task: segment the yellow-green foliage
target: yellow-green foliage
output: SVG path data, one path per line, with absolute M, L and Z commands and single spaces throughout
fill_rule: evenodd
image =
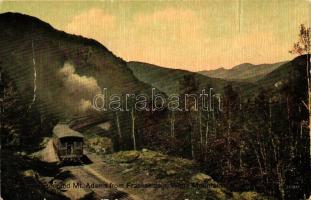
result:
M 224 200 L 228 199 L 227 195 L 226 194 L 222 188 L 210 188 L 209 190 L 209 194 L 212 194 L 210 195 L 216 198 L 214 199 Z
M 22 174 L 24 175 L 22 176 L 29 177 L 33 177 L 34 178 L 38 176 L 37 174 L 38 173 L 33 170 L 25 170 Z
M 241 199 L 244 200 L 263 200 L 267 199 L 267 198 L 258 193 L 250 191 L 251 192 L 244 192 L 240 194 Z
M 113 154 L 112 160 L 116 161 L 117 162 L 124 163 L 128 163 L 132 162 L 138 158 L 140 154 L 138 151 L 123 151 Z
M 174 175 L 186 170 L 186 171 L 190 169 L 194 166 L 195 166 L 195 162 L 188 160 L 180 158 L 177 158 L 161 154 L 161 153 L 145 149 L 141 150 L 143 151 L 122 151 L 111 155 L 111 159 L 115 162 L 120 163 L 130 163 L 134 162 L 138 164 L 136 167 L 142 168 L 145 170 L 152 171 L 157 174 L 161 173 L 162 174 L 170 175 Z
M 233 200 L 266 200 L 271 199 L 267 197 L 262 195 L 262 194 L 252 191 L 247 191 L 249 192 L 244 192 L 240 193 L 236 192 L 233 193 Z
M 210 186 L 217 187 L 218 185 L 218 183 L 212 179 L 213 178 L 203 173 L 198 173 L 194 175 L 191 178 L 191 182 L 194 183 L 201 183 L 199 184 L 206 183 L 210 185 Z
M 89 148 L 93 149 L 96 152 L 107 153 L 111 153 L 113 150 L 113 144 L 110 138 L 104 137 L 96 136 L 87 139 L 86 142 Z

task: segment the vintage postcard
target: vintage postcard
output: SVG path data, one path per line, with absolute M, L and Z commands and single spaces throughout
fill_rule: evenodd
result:
M 310 69 L 311 37 L 310 18 L 311 0 L 203 0 L 193 1 L 145 0 L 135 1 L 110 0 L 86 1 L 64 0 L 49 1 L 45 0 L 22 1 L 0 0 L 0 80 L 1 180 L 0 200 L 209 200 L 311 200 L 310 130 L 311 122 L 311 84 Z

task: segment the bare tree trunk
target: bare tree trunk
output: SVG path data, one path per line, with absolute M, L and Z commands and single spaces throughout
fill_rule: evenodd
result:
M 288 126 L 288 131 L 290 137 L 291 128 L 290 119 L 290 115 L 289 102 L 289 98 L 287 95 L 286 102 L 287 112 Z
M 191 149 L 191 155 L 192 159 L 195 159 L 194 148 L 194 144 L 193 146 L 194 141 L 193 136 L 194 138 L 193 134 L 194 136 L 193 131 L 193 130 L 190 131 L 190 135 Z
M 243 166 L 243 160 L 242 155 L 243 153 L 244 143 L 242 140 L 241 143 L 239 147 L 239 169 L 242 171 L 244 167 Z
M 122 135 L 120 125 L 119 117 L 117 111 L 116 114 L 116 122 L 119 139 L 120 144 L 122 141 Z
M 190 135 L 191 151 L 191 155 L 192 159 L 195 159 L 194 146 L 194 137 L 196 129 L 196 126 L 197 120 L 192 120 L 196 118 L 192 116 L 192 113 L 190 113 L 189 123 L 191 127 Z
M 311 52 L 308 52 L 307 57 L 307 75 L 308 91 L 308 104 L 309 120 L 309 135 L 310 143 L 308 144 L 311 144 L 311 94 L 310 72 L 311 68 L 310 70 L 310 54 Z M 310 152 L 311 150 L 311 145 L 310 146 Z
M 208 121 L 206 123 L 205 139 L 205 149 L 207 149 L 208 139 L 209 128 Z
M 256 150 L 256 146 L 254 149 L 255 154 L 258 164 L 260 172 L 262 177 L 264 176 L 264 173 L 261 161 L 260 162 L 260 157 L 258 151 Z
M 281 193 L 281 199 L 283 200 L 285 198 L 284 183 L 284 179 L 282 173 L 281 166 L 280 162 L 277 162 L 276 171 L 277 171 L 278 183 L 279 192 Z
M 171 126 L 171 137 L 175 137 L 175 114 L 173 110 L 171 113 L 171 120 L 170 118 Z
M 264 174 L 266 174 L 267 166 L 267 161 L 266 157 L 265 148 L 262 146 L 264 146 L 260 140 L 259 136 L 257 133 L 256 136 L 257 141 L 256 141 L 259 148 L 259 152 L 263 161 L 261 166 L 262 168 L 263 175 Z
M 208 138 L 209 128 L 208 121 L 206 121 L 206 127 L 205 134 L 205 138 L 204 153 L 204 160 L 206 161 L 207 160 L 208 146 Z
M 272 104 L 272 100 L 273 99 L 269 98 L 269 126 L 268 130 L 269 136 L 268 138 L 271 142 L 273 137 L 272 128 L 272 110 L 271 106 Z M 269 173 L 269 176 L 267 176 L 267 182 L 270 182 L 271 177 Z M 273 170 L 269 169 L 271 173 L 271 171 Z M 270 162 L 271 164 L 271 161 Z
M 310 72 L 311 74 L 310 64 L 311 60 L 310 55 L 311 51 L 310 53 L 310 44 L 309 46 L 309 50 L 307 56 L 307 76 L 308 92 L 308 105 L 309 121 L 309 127 L 308 125 L 309 129 L 309 152 L 311 152 L 311 86 L 310 79 L 311 77 Z
M 28 111 L 30 110 L 35 102 L 37 94 L 36 95 L 37 85 L 37 77 L 36 62 L 35 58 L 34 43 L 32 39 L 32 53 L 33 69 L 33 97 L 32 101 L 29 106 Z
M 131 112 L 132 124 L 132 131 L 133 145 L 134 150 L 136 150 L 136 142 L 135 127 L 135 120 L 134 109 L 133 107 Z
M 240 170 L 243 170 L 243 166 L 242 155 L 241 147 L 240 146 L 239 153 L 239 166 Z
M 232 171 L 231 156 L 231 149 L 230 144 L 231 146 L 230 142 L 231 144 L 230 139 L 230 137 L 231 123 L 229 119 L 228 124 L 227 139 L 227 150 L 229 155 L 230 155 L 228 159 L 227 160 L 228 165 L 229 169 L 229 171 Z
M 202 125 L 202 115 L 201 117 L 202 114 L 200 110 L 199 113 L 199 126 L 200 140 L 200 144 L 203 149 L 203 140 Z
M 282 170 L 280 161 L 278 156 L 277 149 L 276 145 L 273 138 L 271 138 L 271 142 L 273 149 L 273 153 L 276 165 L 275 167 L 278 181 L 278 187 L 279 191 L 281 194 L 281 199 L 284 199 L 285 195 L 284 188 L 284 179 Z
M 1 119 L 0 123 L 1 127 L 0 128 L 1 133 L 4 133 L 4 115 L 3 117 L 4 113 L 4 100 L 5 94 L 4 79 L 2 77 L 3 75 L 1 71 L 0 72 L 0 84 L 4 85 L 3 86 L 3 88 L 0 88 L 1 89 L 3 90 L 1 91 L 0 92 L 1 96 L 0 97 L 0 103 L 1 101 L 0 110 L 1 108 L 0 113 L 0 121 Z

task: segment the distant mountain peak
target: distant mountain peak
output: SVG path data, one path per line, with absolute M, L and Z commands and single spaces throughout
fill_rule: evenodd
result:
M 248 63 L 244 63 L 237 65 L 232 68 L 233 69 L 235 69 L 243 67 L 243 68 L 246 67 L 250 67 L 254 66 L 254 64 Z
M 217 69 L 212 70 L 208 70 L 197 72 L 199 73 L 209 77 L 225 79 L 226 80 L 237 80 L 242 81 L 253 82 L 261 78 L 265 75 L 271 72 L 276 69 L 280 66 L 286 62 L 277 62 L 279 63 L 267 64 L 255 64 L 257 65 L 250 63 L 243 63 L 235 66 L 230 69 L 226 69 L 222 67 Z

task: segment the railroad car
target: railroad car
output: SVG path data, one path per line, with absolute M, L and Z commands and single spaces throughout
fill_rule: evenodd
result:
M 65 161 L 80 162 L 83 156 L 83 148 L 84 136 L 80 133 L 76 131 L 71 129 L 67 124 L 58 124 L 54 127 L 53 132 L 53 145 L 56 152 L 60 160 L 61 161 Z

